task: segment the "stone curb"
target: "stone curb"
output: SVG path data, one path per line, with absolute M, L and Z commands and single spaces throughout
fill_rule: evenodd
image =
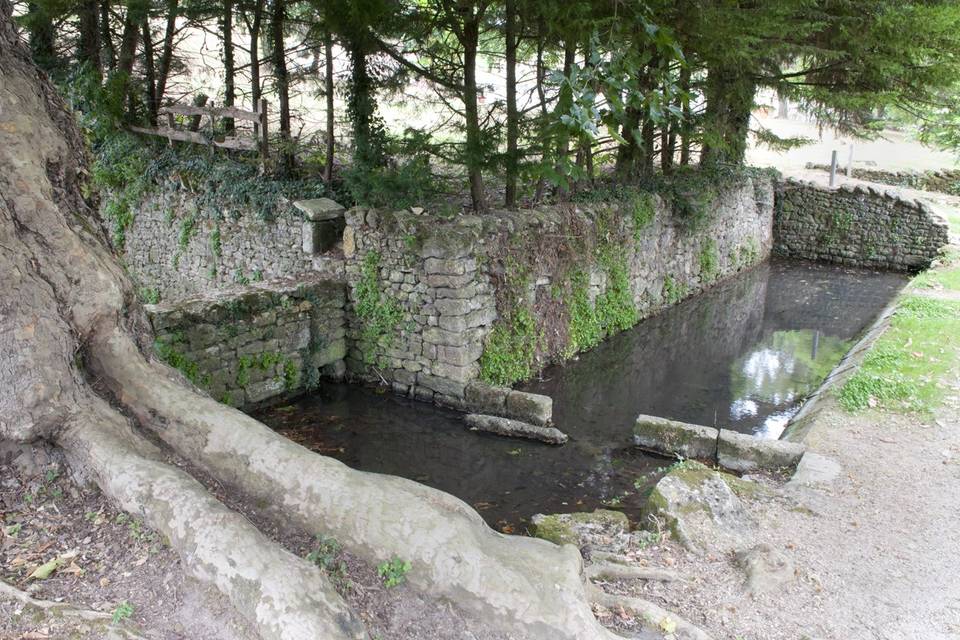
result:
M 547 427 L 537 426 L 503 417 L 477 414 L 470 414 L 465 417 L 466 424 L 474 431 L 481 431 L 498 435 L 538 440 L 550 444 L 565 444 L 569 439 L 567 435 L 554 427 Z

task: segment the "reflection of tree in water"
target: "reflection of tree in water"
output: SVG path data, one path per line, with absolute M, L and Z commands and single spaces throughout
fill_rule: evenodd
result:
M 771 419 L 758 426 L 759 431 L 769 431 L 778 426 L 782 428 L 792 413 L 793 407 L 814 390 L 839 362 L 850 347 L 850 342 L 812 330 L 774 331 L 745 354 L 731 363 L 731 392 L 730 419 L 736 422 L 759 415 L 770 415 Z M 779 433 L 764 433 L 776 437 Z

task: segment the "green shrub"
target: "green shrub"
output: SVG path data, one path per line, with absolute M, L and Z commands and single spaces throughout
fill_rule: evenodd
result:
M 487 382 L 496 385 L 510 385 L 518 381 L 528 379 L 533 373 L 539 336 L 534 318 L 528 308 L 522 306 L 512 311 L 508 320 L 498 322 L 488 336 L 480 360 L 480 378 Z
M 361 264 L 360 277 L 354 288 L 354 308 L 356 315 L 361 321 L 360 343 L 365 362 L 369 365 L 375 364 L 378 348 L 383 340 L 391 343 L 403 316 L 403 310 L 397 301 L 381 290 L 380 283 L 379 268 L 381 257 L 378 252 L 372 251 L 365 255 Z

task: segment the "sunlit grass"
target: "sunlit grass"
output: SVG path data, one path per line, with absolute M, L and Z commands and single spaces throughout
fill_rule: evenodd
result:
M 918 287 L 933 289 L 944 289 L 952 291 L 960 291 L 960 250 L 952 249 L 947 254 L 942 261 L 944 266 L 940 268 L 922 273 L 913 280 L 912 284 Z
M 872 407 L 893 411 L 929 413 L 942 401 L 945 389 L 941 381 L 944 376 L 956 368 L 960 357 L 960 302 L 941 300 L 919 296 L 907 296 L 902 298 L 889 328 L 871 349 L 860 368 L 840 389 L 839 401 L 846 410 L 853 412 Z

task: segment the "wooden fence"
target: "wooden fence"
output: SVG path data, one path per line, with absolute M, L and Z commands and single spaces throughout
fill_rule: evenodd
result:
M 149 127 L 129 126 L 130 130 L 143 134 L 167 138 L 172 143 L 178 141 L 228 149 L 250 151 L 259 151 L 262 158 L 266 159 L 269 153 L 268 138 L 268 102 L 261 99 L 258 111 L 252 111 L 231 107 L 172 105 L 161 108 L 158 113 L 166 118 L 166 126 L 157 128 Z M 217 120 L 226 118 L 253 122 L 253 136 L 233 135 L 217 139 L 216 134 Z M 177 126 L 177 115 L 191 118 L 190 124 L 185 128 Z M 206 125 L 202 122 L 204 117 L 208 118 Z

